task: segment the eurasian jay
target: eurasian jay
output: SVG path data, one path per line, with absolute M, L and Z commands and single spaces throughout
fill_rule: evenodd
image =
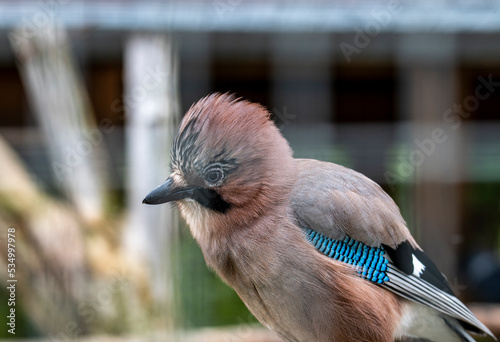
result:
M 195 103 L 184 117 L 172 148 L 170 177 L 145 197 L 143 203 L 152 204 L 172 202 L 176 204 L 203 252 L 207 264 L 230 286 L 234 289 L 259 321 L 288 341 L 310 342 L 315 341 L 393 341 L 412 337 L 425 338 L 436 342 L 474 341 L 469 332 L 495 337 L 454 294 L 444 276 L 424 253 L 410 233 L 397 205 L 377 184 L 360 173 L 336 164 L 314 160 L 294 159 L 289 145 L 270 118 L 269 112 L 261 105 L 238 99 L 229 94 L 212 94 Z

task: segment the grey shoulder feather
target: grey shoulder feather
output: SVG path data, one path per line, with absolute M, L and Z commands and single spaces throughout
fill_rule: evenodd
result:
M 395 247 L 404 240 L 408 240 L 413 246 L 418 247 L 410 233 L 402 216 L 397 206 L 390 196 L 377 184 L 365 176 L 355 171 L 336 164 L 306 159 L 297 159 L 296 164 L 298 175 L 289 204 L 300 226 L 309 228 L 335 239 L 342 239 L 347 236 L 371 246 L 379 246 L 383 244 L 391 247 Z

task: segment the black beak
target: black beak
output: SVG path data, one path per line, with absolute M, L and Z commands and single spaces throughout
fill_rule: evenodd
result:
M 174 182 L 172 177 L 169 177 L 166 181 L 151 191 L 144 199 L 141 203 L 150 204 L 160 204 L 168 202 L 175 201 L 187 198 L 193 196 L 193 188 L 189 187 L 183 188 L 175 187 Z

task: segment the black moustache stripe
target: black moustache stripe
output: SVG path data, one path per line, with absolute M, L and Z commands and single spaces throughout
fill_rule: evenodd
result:
M 231 208 L 231 204 L 223 199 L 216 191 L 211 189 L 199 187 L 194 189 L 192 197 L 195 200 L 202 206 L 217 212 L 221 213 L 225 213 Z

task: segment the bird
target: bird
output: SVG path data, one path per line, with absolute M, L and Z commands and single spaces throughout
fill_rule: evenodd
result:
M 294 158 L 289 144 L 278 129 L 266 107 L 235 96 L 230 93 L 212 93 L 193 104 L 182 120 L 171 149 L 171 175 L 144 198 L 143 203 L 155 205 L 170 202 L 177 207 L 202 251 L 206 263 L 227 284 L 233 288 L 254 316 L 265 326 L 274 331 L 287 342 L 369 341 L 403 341 L 410 338 L 419 338 L 442 342 L 475 341 L 471 334 L 494 336 L 455 295 L 445 277 L 425 254 L 411 234 L 395 202 L 379 185 L 362 174 L 343 166 L 318 160 Z

